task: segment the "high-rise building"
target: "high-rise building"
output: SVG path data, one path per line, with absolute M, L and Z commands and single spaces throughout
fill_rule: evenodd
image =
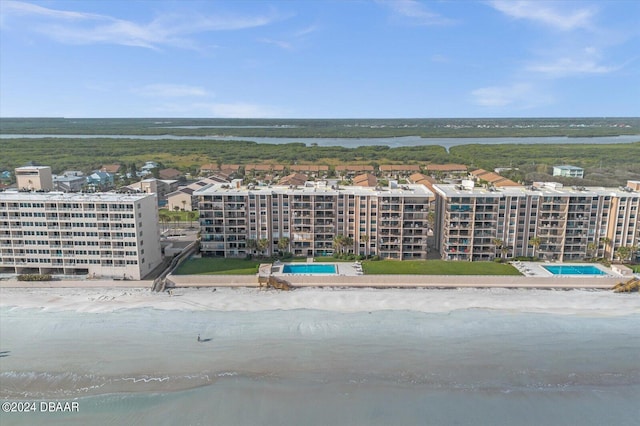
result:
M 162 258 L 159 238 L 157 202 L 155 194 L 77 193 L 45 192 L 0 192 L 0 270 L 9 273 L 42 273 L 83 275 L 110 278 L 142 279 L 161 263 Z
M 640 247 L 640 192 L 631 188 L 573 187 L 568 188 L 556 183 L 536 183 L 531 187 L 520 187 L 486 188 L 469 185 L 435 185 L 437 225 L 435 232 L 435 241 L 442 258 L 449 260 L 490 260 L 496 257 L 512 257 L 525 256 L 554 261 L 572 261 L 594 258 L 614 259 L 619 247 Z
M 255 253 L 273 254 L 279 252 L 291 252 L 295 256 L 325 256 L 334 254 L 336 250 L 365 256 L 374 255 L 389 259 L 425 259 L 427 255 L 427 237 L 429 230 L 429 210 L 434 194 L 422 185 L 391 185 L 387 188 L 327 185 L 323 180 L 298 186 L 241 186 L 238 181 L 231 184 L 212 184 L 192 193 L 198 200 L 200 215 L 201 239 L 201 251 L 206 254 L 228 257 L 242 257 Z

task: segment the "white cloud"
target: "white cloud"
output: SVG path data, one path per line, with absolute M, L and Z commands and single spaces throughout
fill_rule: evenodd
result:
M 290 50 L 293 49 L 293 44 L 290 42 L 282 40 L 279 40 L 264 38 L 257 40 L 260 42 L 267 44 L 271 44 L 279 47 L 286 50 Z
M 3 2 L 2 13 L 3 23 L 11 16 L 31 18 L 32 22 L 24 26 L 62 43 L 85 45 L 90 44 L 111 44 L 142 47 L 159 50 L 162 46 L 172 46 L 191 49 L 196 48 L 196 43 L 187 37 L 192 34 L 215 31 L 239 30 L 267 25 L 279 19 L 275 14 L 249 16 L 221 15 L 212 16 L 195 13 L 187 15 L 173 14 L 159 15 L 147 23 L 140 23 L 104 15 L 82 13 L 73 11 L 52 9 L 21 2 Z
M 551 98 L 529 83 L 515 83 L 510 85 L 500 86 L 490 86 L 476 89 L 471 92 L 475 104 L 485 107 L 509 107 L 521 109 L 531 108 L 537 106 L 550 103 Z
M 549 60 L 531 64 L 526 69 L 529 71 L 542 74 L 548 77 L 562 77 L 571 75 L 588 74 L 606 74 L 618 70 L 622 66 L 606 66 L 601 63 L 601 54 L 599 49 L 593 47 L 589 47 L 581 50 L 572 50 L 569 54 Z
M 488 2 L 492 7 L 508 16 L 517 19 L 525 19 L 541 23 L 555 28 L 561 30 L 567 31 L 579 28 L 589 28 L 591 25 L 591 21 L 596 12 L 593 9 L 585 8 L 569 11 L 561 11 L 556 8 L 557 3 L 553 2 L 531 1 L 495 0 Z
M 133 92 L 144 96 L 157 97 L 199 97 L 210 96 L 211 94 L 201 87 L 175 84 L 152 84 L 137 88 L 132 90 Z
M 417 25 L 446 25 L 454 23 L 454 21 L 439 14 L 432 12 L 421 2 L 414 0 L 378 0 L 377 2 L 385 5 L 390 8 L 393 14 L 397 17 Z

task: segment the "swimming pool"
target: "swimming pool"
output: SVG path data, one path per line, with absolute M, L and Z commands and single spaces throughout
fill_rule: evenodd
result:
M 591 265 L 544 265 L 542 267 L 554 275 L 598 275 L 602 276 L 604 275 L 608 275 L 608 273 L 595 266 Z
M 333 264 L 285 264 L 282 271 L 283 273 L 298 274 L 336 274 L 336 266 Z

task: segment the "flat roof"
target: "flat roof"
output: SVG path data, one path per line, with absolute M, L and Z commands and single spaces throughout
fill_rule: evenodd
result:
M 0 200 L 5 201 L 39 201 L 90 202 L 99 202 L 103 201 L 110 202 L 114 201 L 127 202 L 133 202 L 150 197 L 156 198 L 154 194 L 142 193 L 68 193 L 55 191 L 45 192 L 5 191 L 0 193 Z
M 612 196 L 623 197 L 633 196 L 634 197 L 640 197 L 640 192 L 636 191 L 629 192 L 618 188 L 608 187 L 565 187 L 555 188 L 542 186 L 535 189 L 523 186 L 515 187 L 499 187 L 492 190 L 484 187 L 475 187 L 472 189 L 464 188 L 460 185 L 452 184 L 433 184 L 434 190 L 446 197 L 494 197 L 499 198 L 505 196 L 583 196 L 590 197 L 606 195 Z
M 193 192 L 193 196 L 221 194 L 241 195 L 265 193 L 267 192 L 281 194 L 320 194 L 335 195 L 342 194 L 365 195 L 388 196 L 407 196 L 434 197 L 433 193 L 423 185 L 415 184 L 398 185 L 397 188 L 379 187 L 345 186 L 339 186 L 337 190 L 329 185 L 324 185 L 300 186 L 292 187 L 285 185 L 261 186 L 255 186 L 250 189 L 244 185 L 239 188 L 232 187 L 228 184 L 210 184 Z

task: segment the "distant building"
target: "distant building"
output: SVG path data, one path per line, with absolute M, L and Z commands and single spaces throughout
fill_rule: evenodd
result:
M 54 176 L 53 178 L 54 190 L 58 191 L 67 192 L 78 192 L 82 190 L 86 183 L 85 176 L 64 175 L 62 176 Z
M 49 191 L 53 189 L 53 180 L 51 167 L 47 166 L 27 166 L 23 167 L 15 168 L 15 172 L 17 184 L 17 188 L 23 190 L 42 190 Z
M 560 166 L 553 166 L 553 176 L 558 176 L 576 178 L 584 178 L 584 169 L 579 167 L 568 165 L 562 165 Z
M 155 196 L 144 194 L 79 193 L 39 192 L 16 192 L 0 192 L 0 272 L 20 274 L 26 273 L 71 274 L 111 278 L 142 279 L 161 263 L 162 259 L 159 237 L 158 215 Z
M 114 178 L 112 174 L 105 172 L 97 171 L 86 177 L 86 181 L 87 185 L 102 189 L 109 188 L 113 187 L 114 183 Z

